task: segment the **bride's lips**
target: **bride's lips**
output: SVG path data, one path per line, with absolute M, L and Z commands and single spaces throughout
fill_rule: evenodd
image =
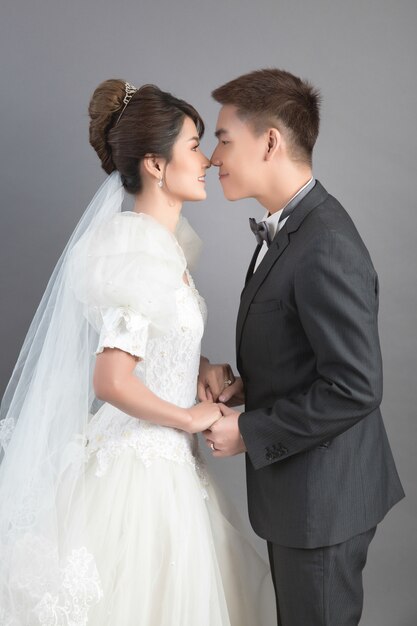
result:
M 204 176 L 200 176 L 198 179 L 199 182 L 205 183 L 205 174 Z

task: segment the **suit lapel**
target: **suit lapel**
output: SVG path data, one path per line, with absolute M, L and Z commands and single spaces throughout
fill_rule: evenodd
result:
M 253 274 L 254 270 L 255 263 L 262 246 L 261 244 L 258 244 L 255 250 L 253 255 L 246 275 L 245 282 L 245 286 Z
M 255 273 L 253 271 L 257 256 L 259 252 L 260 246 L 257 247 L 247 273 L 245 286 L 242 292 L 240 306 L 238 314 L 236 330 L 236 354 L 239 355 L 240 346 L 244 324 L 251 304 L 258 290 L 274 265 L 290 243 L 290 234 L 296 231 L 309 213 L 320 204 L 321 204 L 328 195 L 326 191 L 318 181 L 314 187 L 300 202 L 295 208 L 285 224 L 277 233 L 266 254 L 259 265 Z
M 286 225 L 277 234 L 264 257 L 258 267 L 255 273 L 253 273 L 253 267 L 255 263 L 253 258 L 248 272 L 246 285 L 242 292 L 240 306 L 238 314 L 236 332 L 236 342 L 237 354 L 239 351 L 241 336 L 243 328 L 248 312 L 251 303 L 261 285 L 272 267 L 288 245 L 289 241 Z M 257 255 L 254 255 L 255 261 Z

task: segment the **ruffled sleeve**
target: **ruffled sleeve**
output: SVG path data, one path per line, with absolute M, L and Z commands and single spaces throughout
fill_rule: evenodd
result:
M 102 324 L 97 349 L 94 354 L 100 354 L 106 347 L 113 348 L 118 348 L 144 360 L 146 353 L 146 349 L 149 332 L 150 320 L 139 313 L 125 307 L 110 308 L 102 312 Z
M 146 349 L 148 340 L 166 333 L 175 326 L 177 319 L 176 292 L 183 284 L 183 276 L 188 262 L 177 237 L 148 215 L 140 213 L 124 212 L 117 215 L 85 236 L 74 249 L 71 267 L 71 284 L 74 292 L 84 308 L 84 313 L 99 336 L 96 353 L 102 352 L 105 347 L 116 347 L 141 358 L 146 358 Z M 180 231 L 189 248 L 195 251 L 199 246 L 200 240 L 183 217 L 180 222 Z

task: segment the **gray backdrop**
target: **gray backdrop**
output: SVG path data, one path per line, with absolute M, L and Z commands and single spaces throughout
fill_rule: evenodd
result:
M 209 98 L 211 89 L 241 73 L 266 66 L 278 66 L 310 79 L 323 91 L 322 127 L 315 155 L 315 175 L 348 209 L 368 246 L 380 276 L 381 288 L 380 328 L 385 370 L 383 414 L 407 497 L 383 521 L 370 550 L 365 579 L 366 599 L 362 624 L 369 626 L 413 626 L 417 623 L 416 530 L 416 433 L 415 406 L 417 351 L 415 325 L 417 305 L 415 236 L 417 221 L 412 185 L 416 174 L 417 130 L 416 47 L 417 4 L 415 0 L 304 0 L 259 0 L 257 4 L 243 0 L 161 2 L 78 0 L 3 0 L 0 16 L 1 100 L 1 238 L 0 242 L 1 314 L 1 389 L 5 387 L 29 323 L 55 263 L 69 235 L 104 176 L 88 143 L 86 106 L 93 89 L 103 78 L 122 77 L 138 85 L 150 81 L 194 103 L 208 123 L 202 146 L 209 155 L 214 146 L 213 132 L 218 106 Z M 223 196 L 214 170 L 208 176 L 208 202 L 185 206 L 185 213 L 205 241 L 205 252 L 194 278 L 209 304 L 210 318 L 202 350 L 214 361 L 234 361 L 234 324 L 243 277 L 255 244 L 248 227 L 248 216 L 260 217 L 264 212 L 251 201 L 228 203 Z M 210 464 L 225 492 L 246 516 L 243 462 L 240 458 Z

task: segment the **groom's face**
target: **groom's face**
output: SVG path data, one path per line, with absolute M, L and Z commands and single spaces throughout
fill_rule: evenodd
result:
M 218 141 L 217 145 L 211 157 L 211 163 L 219 168 L 219 177 L 225 197 L 229 200 L 236 200 L 248 197 L 257 197 L 261 189 L 267 143 L 267 139 L 264 134 L 256 135 L 250 124 L 239 118 L 236 107 L 232 105 L 225 105 L 220 110 L 217 122 L 215 135 Z

